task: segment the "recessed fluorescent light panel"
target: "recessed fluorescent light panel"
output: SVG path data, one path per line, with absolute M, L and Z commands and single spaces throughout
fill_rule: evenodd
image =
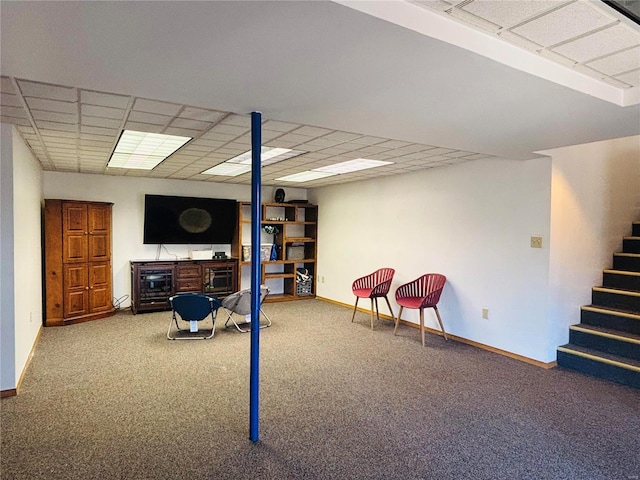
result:
M 119 168 L 151 170 L 185 144 L 192 139 L 189 137 L 177 136 L 125 130 L 122 134 L 110 159 L 107 166 L 111 168 Z
M 336 175 L 336 173 L 313 171 L 309 170 L 286 176 L 275 179 L 281 181 L 294 182 L 304 182 L 326 177 Z
M 202 172 L 202 174 L 206 174 L 228 176 L 236 176 L 251 171 L 252 155 L 252 151 L 250 150 Z M 276 163 L 303 154 L 305 152 L 282 148 L 276 148 L 263 146 L 261 149 L 261 165 L 264 166 Z
M 338 174 L 350 173 L 351 172 L 373 168 L 385 165 L 392 164 L 393 162 L 359 158 L 352 160 L 314 169 L 314 171 L 327 172 Z
M 276 179 L 276 180 L 294 182 L 304 182 L 339 174 L 349 173 L 390 164 L 394 162 L 365 159 L 360 158 L 307 171 L 305 171 Z

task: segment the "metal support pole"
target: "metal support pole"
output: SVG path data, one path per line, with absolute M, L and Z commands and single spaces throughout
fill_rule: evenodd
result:
M 261 256 L 260 258 L 261 236 L 261 112 L 251 112 L 252 167 L 251 208 L 252 213 L 251 234 L 251 340 L 250 367 L 250 416 L 249 421 L 250 439 L 253 443 L 259 440 L 259 352 L 260 316 Z

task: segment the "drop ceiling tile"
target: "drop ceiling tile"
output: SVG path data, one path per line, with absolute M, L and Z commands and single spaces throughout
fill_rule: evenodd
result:
M 128 130 L 144 132 L 151 133 L 162 133 L 164 129 L 164 125 L 155 125 L 147 123 L 137 122 L 131 121 L 127 121 L 125 124 L 124 129 Z
M 285 133 L 289 132 L 296 129 L 302 126 L 298 124 L 269 120 L 265 122 L 264 121 L 262 126 L 263 130 L 270 130 Z
M 294 133 L 288 133 L 281 136 L 274 140 L 273 145 L 278 147 L 285 148 L 290 148 L 309 141 L 312 137 L 301 135 Z
M 31 113 L 34 120 L 43 120 L 48 121 L 65 123 L 72 124 L 76 124 L 78 117 L 76 113 L 71 114 L 46 111 L 38 110 L 32 110 Z
M 107 118 L 95 117 L 83 115 L 80 122 L 84 125 L 111 128 L 118 129 L 119 131 L 122 121 L 120 120 L 113 119 Z
M 77 102 L 77 89 L 71 87 L 67 87 L 41 83 L 24 80 L 17 80 L 18 85 L 24 97 L 36 97 L 54 100 L 58 100 L 70 102 Z
M 9 77 L 2 76 L 1 78 L 0 76 L 0 91 L 4 93 L 15 94 L 17 94 L 16 90 L 12 81 Z
M 127 109 L 131 97 L 127 96 L 91 91 L 85 90 L 81 90 L 80 95 L 81 102 L 85 104 L 122 109 Z
M 234 140 L 236 136 L 231 134 L 221 133 L 210 130 L 198 138 L 200 139 L 214 141 L 224 143 Z
M 208 133 L 213 133 L 226 134 L 231 136 L 234 138 L 247 133 L 247 128 L 243 126 L 236 126 L 236 125 L 220 123 L 211 128 Z
M 115 140 L 117 140 L 117 136 L 111 135 L 104 135 L 82 132 L 82 130 L 79 136 L 81 142 L 87 141 L 91 141 L 110 142 L 115 143 Z
M 111 119 L 122 120 L 126 110 L 108 107 L 89 105 L 83 104 L 81 107 L 81 111 L 82 115 L 85 115 L 97 117 L 102 117 Z
M 634 70 L 623 74 L 617 75 L 615 78 L 619 80 L 635 87 L 640 86 L 640 69 Z
M 9 116 L 19 118 L 28 118 L 26 114 L 26 113 L 22 107 L 4 106 L 3 105 L 1 112 L 3 116 Z
M 55 100 L 43 99 L 31 97 L 26 97 L 25 100 L 27 104 L 30 109 L 35 109 L 44 110 L 63 113 L 77 113 L 77 103 L 59 101 Z
M 500 26 L 488 21 L 483 19 L 464 10 L 457 8 L 453 8 L 451 11 L 451 17 L 455 18 L 463 22 L 471 25 L 481 30 L 488 32 L 495 32 L 499 30 Z
M 444 155 L 455 151 L 454 149 L 440 148 L 441 147 L 437 148 L 431 149 L 425 152 L 426 155 L 431 156 L 440 155 Z
M 154 125 L 159 125 L 166 126 L 170 121 L 172 117 L 166 115 L 162 115 L 135 111 L 131 111 L 127 119 L 130 122 L 136 122 Z
M 218 122 L 224 118 L 227 114 L 227 113 L 219 111 L 202 109 L 193 107 L 185 107 L 183 111 L 179 113 L 179 118 L 183 118 L 200 121 L 213 123 Z
M 338 131 L 334 131 L 322 137 L 326 139 L 334 140 L 339 143 L 342 142 L 348 142 L 356 139 L 361 137 L 363 135 L 347 132 Z
M 73 133 L 77 132 L 77 128 L 76 124 L 74 124 L 36 120 L 35 123 L 38 128 L 53 131 L 57 133 L 59 131 Z
M 596 70 L 612 76 L 622 73 L 640 68 L 640 46 L 617 53 L 589 63 L 587 65 Z
M 51 146 L 63 144 L 68 145 L 77 145 L 78 140 L 76 138 L 56 137 L 42 136 L 43 141 L 47 146 Z
M 184 128 L 194 130 L 202 131 L 207 129 L 211 127 L 212 123 L 189 119 L 181 118 L 175 118 L 171 123 L 171 127 L 178 128 Z
M 74 130 L 73 132 L 67 131 L 52 130 L 45 128 L 40 127 L 39 133 L 43 136 L 58 136 L 70 138 L 77 138 L 77 132 Z
M 87 139 L 83 134 L 80 137 L 79 143 L 81 147 L 105 147 L 110 148 L 115 143 L 111 138 L 113 137 L 105 137 L 104 136 L 105 140 L 97 140 Z
M 14 117 L 8 116 L 3 113 L 0 116 L 2 122 L 5 123 L 16 125 L 26 126 L 30 126 L 31 125 L 30 121 L 26 118 Z
M 328 129 L 318 127 L 306 126 L 302 126 L 291 133 L 311 137 L 317 137 L 321 136 L 326 135 L 333 131 Z
M 159 114 L 173 116 L 177 115 L 182 106 L 178 104 L 164 102 L 146 99 L 137 98 L 132 109 L 135 111 Z
M 18 96 L 8 93 L 1 92 L 0 95 L 0 104 L 2 107 L 9 106 L 19 107 L 22 108 L 22 104 Z
M 183 136 L 192 138 L 196 137 L 201 134 L 201 131 L 197 130 L 188 129 L 182 128 L 168 127 L 162 132 L 168 135 L 172 135 Z
M 387 139 L 378 137 L 370 136 L 362 136 L 353 140 L 350 142 L 359 145 L 374 145 L 387 141 Z
M 564 7 L 512 29 L 513 32 L 539 44 L 548 47 L 603 27 L 614 22 L 614 18 L 607 15 L 585 2 L 575 2 Z
M 409 146 L 412 143 L 408 142 L 393 140 L 388 140 L 388 141 L 381 143 L 377 144 L 376 147 L 392 149 L 395 149 Z
M 461 7 L 464 11 L 472 13 L 476 16 L 500 26 L 505 27 L 511 27 L 542 13 L 557 7 L 563 3 L 556 0 L 537 1 L 531 0 L 508 1 L 484 0 L 477 0 L 471 3 L 465 4 Z
M 102 135 L 112 135 L 114 136 L 119 134 L 119 129 L 111 128 L 96 127 L 84 125 L 81 125 L 80 128 L 81 133 L 89 134 Z
M 640 33 L 635 32 L 624 24 L 621 23 L 616 25 L 594 33 L 587 36 L 562 45 L 553 49 L 554 51 L 574 60 L 583 63 L 596 58 L 613 53 L 617 51 L 632 47 L 640 44 Z

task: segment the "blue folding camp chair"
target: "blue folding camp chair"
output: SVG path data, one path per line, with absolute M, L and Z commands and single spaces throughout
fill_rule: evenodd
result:
M 167 338 L 171 340 L 177 340 L 210 339 L 214 336 L 215 330 L 215 322 L 218 308 L 221 306 L 221 301 L 215 296 L 196 293 L 184 293 L 171 296 L 169 300 L 172 310 L 172 316 L 167 333 Z M 209 316 L 211 319 L 211 327 L 207 325 L 204 330 L 200 330 L 199 325 L 200 322 L 206 322 Z M 172 333 L 172 324 L 175 324 L 176 331 Z

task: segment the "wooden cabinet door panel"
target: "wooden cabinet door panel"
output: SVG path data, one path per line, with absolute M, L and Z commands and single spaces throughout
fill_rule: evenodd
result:
M 88 212 L 89 234 L 95 234 L 97 233 L 106 234 L 110 233 L 111 217 L 111 205 L 88 205 Z
M 86 262 L 88 258 L 87 239 L 87 235 L 83 234 L 79 235 L 72 234 L 64 236 L 63 241 L 63 263 L 75 262 L 80 263 Z
M 90 263 L 88 268 L 89 272 L 89 311 L 93 313 L 110 310 L 112 306 L 111 289 L 111 270 L 109 262 L 102 262 L 100 263 Z
M 64 296 L 64 318 L 82 315 L 88 313 L 89 306 L 88 297 L 89 293 L 88 278 L 88 273 L 86 265 L 80 264 L 70 264 L 64 266 L 64 283 L 65 287 Z
M 87 206 L 83 204 L 69 203 L 63 203 L 62 208 L 63 236 L 63 262 L 86 262 L 88 259 L 87 237 L 88 233 Z
M 63 235 L 72 234 L 84 234 L 88 232 L 87 206 L 85 204 L 67 203 L 63 203 Z
M 89 261 L 98 261 L 109 260 L 110 256 L 110 240 L 109 235 L 105 234 L 90 234 L 88 240 L 88 249 Z

